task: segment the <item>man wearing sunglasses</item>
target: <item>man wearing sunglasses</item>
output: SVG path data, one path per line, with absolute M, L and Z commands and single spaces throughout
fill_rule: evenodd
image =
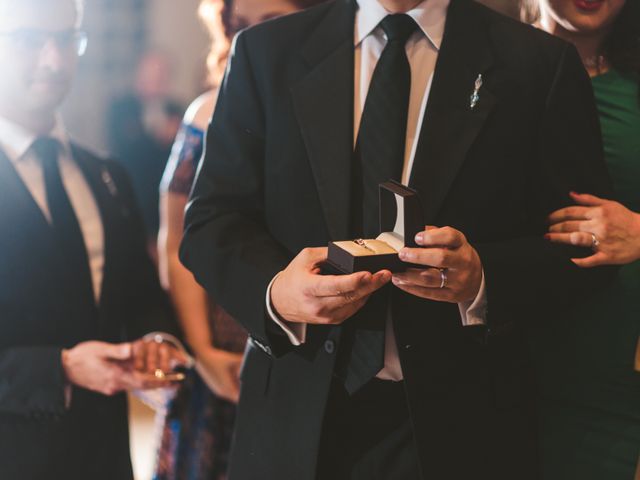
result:
M 100 158 L 70 141 L 56 111 L 71 87 L 79 56 L 85 52 L 87 37 L 79 30 L 82 4 L 75 0 L 0 0 L 0 217 L 0 432 L 0 478 L 10 480 L 66 479 L 119 480 L 132 478 L 128 436 L 126 390 L 153 388 L 169 385 L 166 373 L 181 355 L 161 342 L 162 336 L 152 335 L 153 341 L 136 340 L 149 332 L 171 329 L 166 300 L 146 252 L 144 231 L 127 177 L 116 163 Z

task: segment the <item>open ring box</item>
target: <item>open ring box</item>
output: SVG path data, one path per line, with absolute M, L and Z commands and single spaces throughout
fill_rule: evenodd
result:
M 327 263 L 332 267 L 343 273 L 348 274 L 360 271 L 376 272 L 385 269 L 395 272 L 403 271 L 412 266 L 400 260 L 398 253 L 404 246 L 413 248 L 417 247 L 415 240 L 416 234 L 424 229 L 424 216 L 421 202 L 418 192 L 393 180 L 379 185 L 380 227 L 381 234 L 375 239 L 361 239 L 333 242 L 329 242 Z

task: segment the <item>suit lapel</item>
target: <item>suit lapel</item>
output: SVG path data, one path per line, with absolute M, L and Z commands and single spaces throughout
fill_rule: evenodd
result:
M 100 304 L 104 303 L 104 295 L 109 289 L 109 283 L 114 265 L 116 241 L 114 237 L 117 236 L 118 216 L 123 214 L 118 208 L 120 202 L 116 201 L 119 193 L 110 172 L 104 164 L 95 160 L 86 152 L 72 144 L 72 154 L 83 174 L 94 196 L 103 226 L 104 238 L 104 259 L 103 278 L 100 299 Z
M 338 0 L 302 48 L 302 55 L 308 74 L 291 89 L 294 107 L 311 165 L 330 236 L 334 239 L 347 238 L 349 234 L 349 209 L 353 152 L 353 121 L 354 55 L 353 32 L 355 9 L 355 2 L 351 0 Z
M 433 222 L 472 145 L 496 103 L 496 99 L 489 89 L 490 77 L 487 73 L 492 63 L 488 26 L 479 23 L 479 18 L 484 18 L 474 11 L 475 5 L 469 0 L 452 0 L 447 16 L 444 36 L 435 71 L 409 184 L 419 191 L 424 205 L 426 223 Z M 473 110 L 470 105 L 470 98 L 474 90 L 474 84 L 479 74 L 483 74 L 483 85 L 479 91 L 480 99 Z

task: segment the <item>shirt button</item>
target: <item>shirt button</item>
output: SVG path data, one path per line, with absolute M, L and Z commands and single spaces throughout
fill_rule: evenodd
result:
M 326 340 L 324 344 L 324 348 L 327 354 L 333 354 L 335 350 L 335 345 L 334 341 L 330 340 Z

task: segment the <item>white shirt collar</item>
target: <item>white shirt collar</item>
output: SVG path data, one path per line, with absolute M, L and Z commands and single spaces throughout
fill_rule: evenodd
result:
M 406 13 L 414 19 L 425 35 L 438 51 L 442 42 L 447 12 L 450 0 L 423 0 L 420 4 Z M 391 14 L 376 0 L 357 0 L 359 8 L 356 18 L 354 41 L 356 47 L 368 36 L 373 32 L 386 15 Z
M 16 163 L 24 158 L 29 149 L 38 136 L 37 134 L 28 130 L 1 116 L 0 117 L 0 146 L 12 162 Z M 59 141 L 65 149 L 69 149 L 69 138 L 63 123 L 60 117 L 56 116 L 55 123 L 53 129 L 49 132 L 49 136 Z

